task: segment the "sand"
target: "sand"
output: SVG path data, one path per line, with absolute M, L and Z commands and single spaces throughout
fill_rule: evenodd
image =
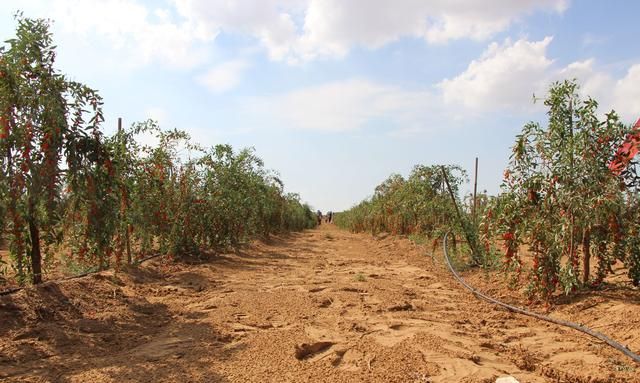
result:
M 348 233 L 328 224 L 316 229 L 257 242 L 236 253 L 208 257 L 197 263 L 149 261 L 144 266 L 31 288 L 0 298 L 0 380 L 4 382 L 455 382 L 494 382 L 498 377 L 513 376 L 521 382 L 640 382 L 640 366 L 603 344 L 577 332 L 508 312 L 478 300 L 459 286 L 442 265 L 440 251 L 432 259 L 423 248 L 404 238 Z M 640 314 L 637 300 L 609 302 L 605 294 L 592 297 L 600 303 L 589 307 L 588 319 L 603 326 L 601 330 L 622 337 L 633 347 L 640 345 L 640 327 L 623 325 L 631 313 Z M 561 305 L 558 312 L 565 319 L 581 320 L 583 299 Z

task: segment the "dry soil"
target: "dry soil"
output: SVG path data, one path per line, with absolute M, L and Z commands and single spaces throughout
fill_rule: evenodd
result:
M 432 259 L 423 248 L 403 238 L 348 233 L 328 224 L 316 229 L 253 244 L 240 252 L 210 257 L 202 262 L 180 263 L 147 262 L 144 266 L 31 288 L 0 298 L 0 381 L 9 382 L 493 382 L 499 377 L 510 375 L 522 382 L 640 382 L 640 367 L 603 344 L 577 332 L 514 314 L 480 301 L 457 284 L 443 267 L 439 251 Z M 617 328 L 615 324 L 639 319 L 640 305 L 637 299 L 610 303 L 606 295 L 594 297 L 600 304 L 583 309 L 585 299 L 562 305 L 558 314 L 567 319 L 580 320 L 583 312 L 589 311 L 588 319 L 604 326 L 600 330 L 619 337 L 636 349 L 640 347 L 640 328 L 636 325 Z

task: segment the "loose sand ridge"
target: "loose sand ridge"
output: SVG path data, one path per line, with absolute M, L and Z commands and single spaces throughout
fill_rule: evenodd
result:
M 0 299 L 0 381 L 59 382 L 299 382 L 493 382 L 498 376 L 513 375 L 521 382 L 640 382 L 640 367 L 592 339 L 569 330 L 516 315 L 479 301 L 456 284 L 439 262 L 432 261 L 421 248 L 405 239 L 390 237 L 378 238 L 341 231 L 328 224 L 318 229 L 276 238 L 267 244 L 259 242 L 238 253 L 220 256 L 200 264 L 151 264 L 114 275 L 107 273 L 27 290 Z M 636 328 L 629 339 L 635 345 L 640 340 L 640 329 Z M 639 306 L 631 303 L 626 307 L 636 311 Z

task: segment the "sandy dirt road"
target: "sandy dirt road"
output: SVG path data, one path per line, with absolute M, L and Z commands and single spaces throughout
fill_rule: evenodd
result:
M 196 264 L 153 263 L 116 274 L 105 273 L 62 283 L 55 283 L 0 298 L 0 382 L 442 382 L 493 382 L 499 377 L 510 375 L 522 382 L 639 382 L 640 368 L 601 344 L 575 332 L 516 315 L 479 301 L 459 286 L 445 270 L 436 252 L 435 263 L 422 249 L 406 239 L 353 234 L 325 225 L 318 229 L 276 238 L 268 243 L 257 243 L 236 254 L 224 255 Z

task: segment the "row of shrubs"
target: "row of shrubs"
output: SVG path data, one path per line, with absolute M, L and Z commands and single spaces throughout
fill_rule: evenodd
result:
M 458 165 L 436 166 L 415 165 L 407 179 L 398 174 L 393 174 L 375 188 L 373 195 L 347 210 L 336 215 L 335 221 L 338 226 L 354 232 L 369 232 L 375 235 L 380 232 L 385 232 L 393 234 L 420 234 L 429 237 L 438 237 L 458 222 L 452 200 L 448 191 L 443 174 L 443 169 L 447 176 L 448 181 L 455 196 L 459 194 L 460 187 L 467 179 L 466 172 Z
M 599 288 L 613 271 L 616 263 L 623 264 L 633 285 L 640 286 L 640 163 L 637 155 L 640 144 L 640 120 L 633 126 L 623 124 L 614 110 L 602 117 L 595 99 L 581 97 L 577 83 L 573 81 L 556 82 L 550 87 L 546 101 L 549 120 L 547 126 L 532 122 L 525 125 L 516 139 L 499 196 L 479 195 L 474 213 L 472 198 L 459 199 L 459 188 L 466 178 L 463 170 L 456 166 L 445 167 L 452 189 L 460 209 L 458 214 L 444 185 L 442 167 L 417 165 L 406 179 L 399 175 L 392 175 L 375 189 L 374 195 L 335 217 L 337 225 L 353 231 L 375 233 L 382 231 L 398 234 L 417 234 L 436 239 L 450 228 L 465 236 L 471 251 L 470 265 L 499 268 L 508 276 L 513 287 L 523 287 L 530 299 L 549 302 L 558 291 L 567 294 L 583 289 Z
M 102 99 L 96 91 L 61 74 L 54 67 L 56 54 L 48 21 L 19 18 L 16 34 L 0 51 L 0 238 L 9 251 L 9 257 L 0 258 L 0 283 L 15 279 L 20 285 L 30 280 L 38 284 L 59 260 L 85 268 L 103 268 L 120 265 L 150 254 L 178 256 L 198 254 L 205 249 L 217 251 L 238 246 L 250 239 L 281 232 L 315 227 L 316 219 L 309 206 L 301 202 L 299 196 L 285 192 L 283 184 L 275 173 L 266 169 L 261 159 L 250 149 L 235 151 L 228 144 L 205 148 L 193 143 L 185 131 L 160 129 L 154 121 L 139 122 L 108 137 L 103 130 Z

